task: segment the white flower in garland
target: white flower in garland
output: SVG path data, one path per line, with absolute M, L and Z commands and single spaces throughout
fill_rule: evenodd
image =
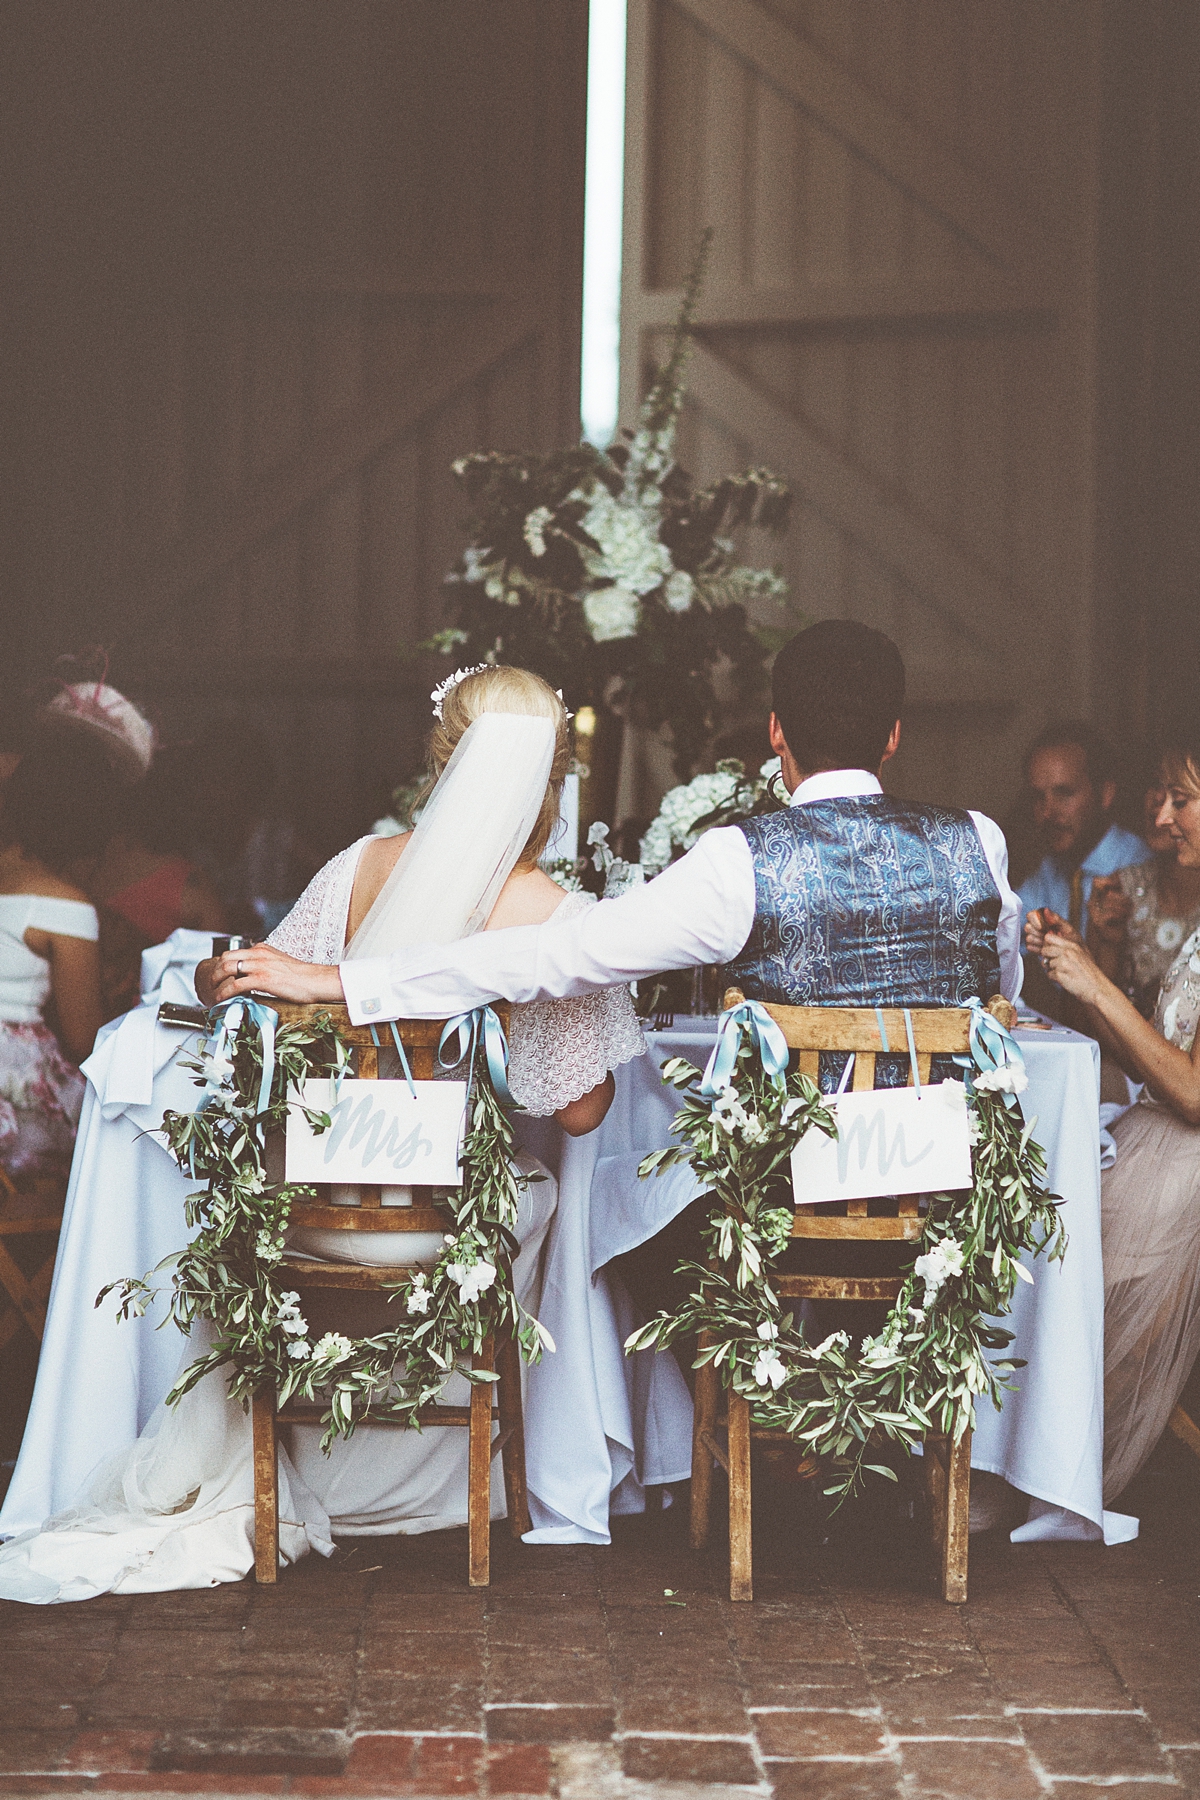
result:
M 636 595 L 623 585 L 616 584 L 586 594 L 583 604 L 585 620 L 594 642 L 616 641 L 636 636 L 640 617 L 640 606 Z
M 474 1304 L 494 1283 L 497 1273 L 496 1266 L 484 1259 L 473 1264 L 455 1263 L 446 1266 L 446 1274 L 458 1285 L 460 1305 Z
M 830 1335 L 812 1350 L 815 1358 L 820 1359 L 832 1354 L 835 1349 L 845 1349 L 849 1347 L 849 1337 L 845 1331 L 836 1331 Z
M 290 1359 L 294 1361 L 301 1361 L 309 1359 L 312 1355 L 312 1345 L 305 1339 L 291 1341 L 288 1345 L 287 1352 Z
M 765 1387 L 769 1385 L 773 1390 L 778 1390 L 786 1378 L 787 1370 L 777 1350 L 772 1346 L 764 1348 L 758 1355 L 754 1367 L 754 1379 L 759 1386 Z
M 426 1315 L 433 1298 L 433 1294 L 423 1271 L 418 1271 L 414 1278 L 406 1298 L 406 1310 L 409 1315 Z
M 352 1354 L 355 1348 L 351 1340 L 343 1335 L 335 1332 L 327 1332 L 316 1343 L 313 1354 L 316 1359 L 324 1361 L 334 1362 Z
M 1028 1084 L 1027 1071 L 1015 1064 L 1006 1064 L 994 1070 L 975 1072 L 973 1076 L 973 1084 L 978 1091 L 1019 1094 L 1024 1091 Z
M 281 1328 L 286 1334 L 299 1338 L 307 1337 L 308 1325 L 300 1310 L 298 1292 L 288 1291 L 279 1295 L 278 1320 Z
M 769 1320 L 764 1320 L 756 1327 L 756 1334 L 760 1340 L 769 1343 L 777 1339 L 779 1335 L 778 1325 Z
M 924 1301 L 926 1308 L 933 1304 L 943 1284 L 950 1278 L 960 1276 L 966 1267 L 963 1246 L 951 1236 L 946 1236 L 935 1244 L 926 1252 L 916 1259 L 913 1273 L 925 1283 Z

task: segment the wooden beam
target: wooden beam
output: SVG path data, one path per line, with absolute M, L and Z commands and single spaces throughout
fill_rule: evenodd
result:
M 940 217 L 997 266 L 1036 274 L 1047 258 L 1038 228 L 994 186 L 958 161 L 944 145 L 937 144 L 879 96 L 864 87 L 840 65 L 753 0 L 670 0 L 701 30 L 845 144 L 936 217 Z
M 1057 314 L 1047 295 L 1024 278 L 1001 275 L 972 280 L 916 278 L 902 282 L 809 284 L 789 289 L 757 290 L 746 287 L 717 289 L 702 295 L 696 318 L 696 329 L 761 329 L 775 326 L 838 327 L 904 322 L 917 324 L 986 319 L 1052 326 Z M 631 301 L 631 314 L 644 329 L 667 329 L 673 326 L 683 300 L 683 289 L 648 290 Z
M 268 536 L 353 469 L 373 457 L 497 363 L 521 347 L 537 332 L 534 294 L 521 303 L 513 301 L 498 305 L 482 317 L 472 315 L 470 332 L 464 332 L 455 387 L 448 387 L 442 360 L 420 367 L 404 390 L 365 409 L 349 411 L 309 435 L 303 451 L 266 474 L 255 486 L 195 522 L 183 538 L 132 572 L 129 587 L 144 615 L 167 609 Z
M 1032 602 L 1011 585 L 973 561 L 815 433 L 806 423 L 758 390 L 704 344 L 698 342 L 691 366 L 690 389 L 693 399 L 753 444 L 756 457 L 776 468 L 816 508 L 859 539 L 888 567 L 991 661 L 992 681 L 1003 690 L 1012 649 L 1011 637 L 1002 626 L 1017 610 L 1035 624 Z

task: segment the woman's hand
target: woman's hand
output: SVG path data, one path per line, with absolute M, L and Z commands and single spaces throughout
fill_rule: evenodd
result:
M 1043 937 L 1040 956 L 1047 975 L 1067 993 L 1087 1005 L 1097 1005 L 1103 991 L 1112 985 L 1076 933 L 1069 937 L 1052 931 Z
M 344 1002 L 344 995 L 337 966 L 325 966 L 301 962 L 263 942 L 249 948 L 229 951 L 200 965 L 197 974 L 197 991 L 204 1004 L 219 1003 L 241 995 L 262 994 L 295 1002 Z
M 1041 956 L 1045 938 L 1050 933 L 1082 946 L 1083 940 L 1078 931 L 1049 907 L 1032 910 L 1027 916 L 1024 932 L 1026 949 L 1030 954 Z

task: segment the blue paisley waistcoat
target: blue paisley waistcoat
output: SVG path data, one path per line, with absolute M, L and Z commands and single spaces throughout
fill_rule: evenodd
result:
M 805 804 L 741 822 L 753 859 L 756 888 L 755 920 L 746 943 L 725 974 L 748 998 L 801 1005 L 962 1005 L 974 994 L 984 999 L 1000 990 L 996 935 L 1001 902 L 980 838 L 968 812 L 872 794 Z M 888 1087 L 908 1080 L 907 1060 L 879 1057 L 876 1084 Z M 823 1057 L 822 1086 L 827 1086 L 825 1065 L 844 1062 Z

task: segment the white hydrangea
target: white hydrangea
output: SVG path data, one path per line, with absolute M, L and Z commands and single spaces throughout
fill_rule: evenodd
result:
M 668 610 L 678 613 L 687 612 L 692 606 L 695 594 L 695 583 L 689 572 L 677 569 L 669 578 L 665 584 L 664 597 Z
M 777 1350 L 772 1346 L 764 1348 L 758 1355 L 754 1367 L 754 1379 L 759 1386 L 765 1387 L 769 1385 L 773 1390 L 778 1390 L 786 1378 L 786 1368 Z
M 964 1271 L 965 1263 L 963 1247 L 952 1236 L 947 1236 L 932 1246 L 929 1250 L 915 1260 L 914 1272 L 925 1284 L 924 1302 L 926 1309 L 934 1302 L 941 1287 L 947 1279 L 961 1275 Z
M 656 872 L 669 865 L 674 847 L 689 849 L 699 840 L 694 828 L 699 821 L 732 798 L 739 785 L 739 777 L 730 770 L 699 774 L 688 783 L 671 788 L 662 800 L 658 814 L 641 842 L 639 853 L 641 863 L 649 871 Z
M 615 497 L 599 482 L 590 490 L 588 509 L 581 521 L 582 528 L 599 546 L 599 553 L 585 549 L 581 553 L 587 571 L 593 579 L 614 581 L 634 595 L 641 596 L 661 585 L 672 573 L 671 555 L 658 536 L 658 521 L 655 510 L 628 503 L 623 497 Z
M 543 505 L 534 509 L 526 516 L 523 526 L 523 537 L 534 556 L 540 558 L 546 553 L 545 530 L 552 522 L 554 515 L 552 509 Z
M 585 620 L 594 642 L 614 641 L 636 636 L 641 609 L 636 594 L 622 584 L 615 584 L 586 594 L 583 604 Z

